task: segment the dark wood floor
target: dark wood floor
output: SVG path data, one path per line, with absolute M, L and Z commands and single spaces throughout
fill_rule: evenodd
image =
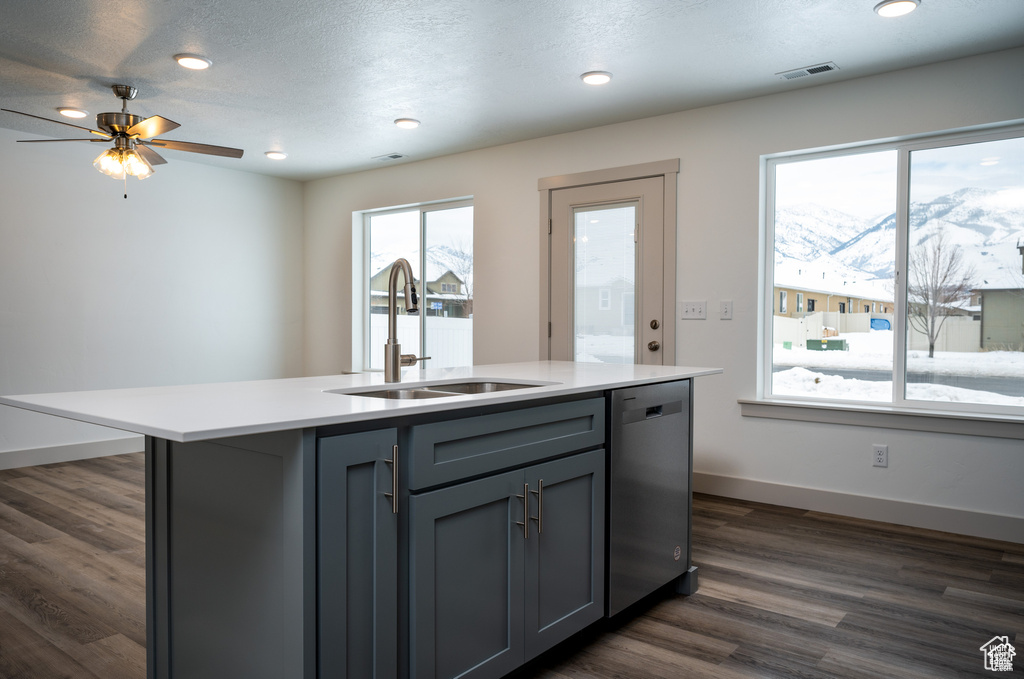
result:
M 1024 668 L 1024 546 L 707 496 L 695 497 L 694 562 L 700 567 L 700 590 L 691 597 L 656 595 L 633 620 L 604 624 L 540 659 L 520 675 L 540 679 L 734 677 L 840 678 L 862 679 L 1023 676 Z M 112 679 L 145 677 L 143 458 L 136 454 L 0 472 L 0 679 Z M 1007 636 L 1018 652 L 1014 672 L 985 672 L 980 647 L 994 636 Z

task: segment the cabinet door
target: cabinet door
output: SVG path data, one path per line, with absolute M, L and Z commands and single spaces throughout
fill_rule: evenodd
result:
M 392 467 L 397 431 L 390 429 L 320 439 L 318 447 L 318 468 L 319 676 L 332 679 L 394 679 L 397 675 L 397 517 L 392 506 L 393 472 Z
M 527 468 L 526 478 L 531 490 L 530 512 L 532 517 L 529 537 L 526 541 L 525 588 L 525 634 L 526 660 L 530 659 L 602 617 L 604 613 L 605 493 L 605 450 L 597 450 Z
M 409 497 L 410 545 L 410 672 L 413 679 L 502 677 L 523 662 L 523 527 L 516 523 L 524 521 L 524 479 L 520 470 Z

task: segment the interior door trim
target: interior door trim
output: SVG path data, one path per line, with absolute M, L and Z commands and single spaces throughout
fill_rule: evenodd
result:
M 675 365 L 676 329 L 676 266 L 677 216 L 677 176 L 680 170 L 680 158 L 672 159 L 599 170 L 542 178 L 538 180 L 540 210 L 539 225 L 540 279 L 538 303 L 539 314 L 538 343 L 540 360 L 550 360 L 549 338 L 551 321 L 549 293 L 551 282 L 551 258 L 549 236 L 551 228 L 551 196 L 553 190 L 656 177 L 660 176 L 664 178 L 663 232 L 664 252 L 673 254 L 664 268 L 662 325 L 664 330 L 662 348 L 664 365 Z

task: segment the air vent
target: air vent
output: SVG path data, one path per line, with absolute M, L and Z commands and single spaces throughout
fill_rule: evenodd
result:
M 782 79 L 790 80 L 807 76 L 815 75 L 832 71 L 839 70 L 839 68 L 833 61 L 825 63 L 798 69 L 777 73 L 775 75 Z
M 372 159 L 377 161 L 386 162 L 397 160 L 405 157 L 404 155 L 396 152 L 394 153 L 390 153 L 379 156 L 373 157 Z

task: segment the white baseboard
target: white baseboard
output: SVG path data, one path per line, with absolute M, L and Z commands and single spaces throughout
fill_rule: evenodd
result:
M 0 470 L 70 461 L 138 452 L 144 451 L 145 439 L 141 435 L 88 442 L 0 452 Z
M 884 522 L 1024 544 L 1024 517 L 1016 517 L 835 492 L 704 473 L 693 472 L 693 484 L 695 492 Z

